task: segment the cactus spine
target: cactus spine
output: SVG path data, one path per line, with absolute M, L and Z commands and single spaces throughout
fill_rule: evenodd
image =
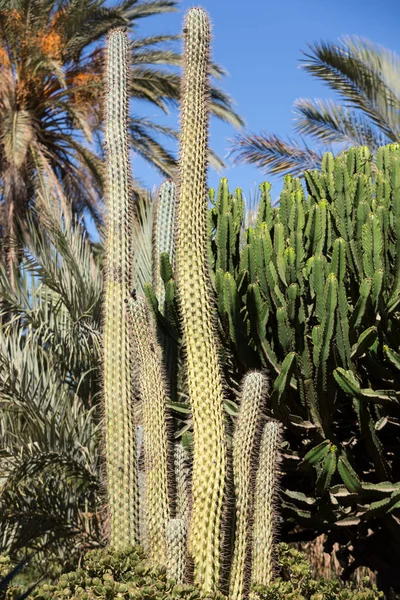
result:
M 234 547 L 230 583 L 230 600 L 239 600 L 243 598 L 247 581 L 251 544 L 251 521 L 253 502 L 253 486 L 255 478 L 255 470 L 257 443 L 261 428 L 261 418 L 266 396 L 267 388 L 266 376 L 259 372 L 249 372 L 244 379 L 241 396 L 240 408 L 235 427 L 233 439 L 233 466 L 236 509 L 236 521 Z
M 168 521 L 167 525 L 166 534 L 168 558 L 167 559 L 167 574 L 169 578 L 174 580 L 179 584 L 183 584 L 185 581 L 186 567 L 186 524 L 182 519 L 176 518 Z
M 132 411 L 131 352 L 127 321 L 125 317 L 125 299 L 129 294 L 131 273 L 130 258 L 131 231 L 130 224 L 130 169 L 127 136 L 128 99 L 127 95 L 128 61 L 128 42 L 126 33 L 120 28 L 110 34 L 107 47 L 106 78 L 106 112 L 105 139 L 107 151 L 107 221 L 106 244 L 107 262 L 105 284 L 104 323 L 104 359 L 105 443 L 108 497 L 110 516 L 110 544 L 119 549 L 139 542 L 138 479 L 135 434 Z
M 166 564 L 166 525 L 170 518 L 170 510 L 169 503 L 171 486 L 170 481 L 170 464 L 166 401 L 168 396 L 162 370 L 162 361 L 161 350 L 158 344 L 153 323 L 144 299 L 140 298 L 136 299 L 129 298 L 129 307 L 131 318 L 131 329 L 137 364 L 138 380 L 138 386 L 142 403 L 142 415 L 144 434 L 144 450 L 146 481 L 145 509 L 146 519 L 146 536 L 149 557 L 155 564 Z
M 269 586 L 271 584 L 273 575 L 273 551 L 275 515 L 275 499 L 278 486 L 278 465 L 281 430 L 280 424 L 276 421 L 270 421 L 265 424 L 262 435 L 260 448 L 259 463 L 256 479 L 253 525 L 251 583 Z
M 182 325 L 187 355 L 187 372 L 189 395 L 193 416 L 194 448 L 192 491 L 193 497 L 190 537 L 190 550 L 194 563 L 194 580 L 204 592 L 217 590 L 220 576 L 220 554 L 221 522 L 227 463 L 224 435 L 223 394 L 223 385 L 212 319 L 213 309 L 209 286 L 207 236 L 207 196 L 206 179 L 208 146 L 210 31 L 209 19 L 205 12 L 197 7 L 187 13 L 184 32 L 185 36 L 184 55 L 185 73 L 183 81 L 181 113 L 181 138 L 178 195 L 177 239 L 176 246 L 177 280 Z

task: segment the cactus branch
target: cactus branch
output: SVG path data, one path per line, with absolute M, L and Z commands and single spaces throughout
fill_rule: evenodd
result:
M 212 318 L 214 308 L 211 300 L 208 265 L 207 228 L 208 221 L 206 176 L 207 170 L 209 102 L 210 26 L 207 14 L 201 9 L 193 8 L 187 13 L 184 32 L 184 59 L 185 71 L 183 81 L 181 113 L 181 139 L 178 194 L 177 240 L 176 247 L 177 279 L 181 317 L 187 355 L 187 373 L 189 397 L 193 415 L 194 447 L 193 474 L 193 502 L 189 545 L 194 564 L 195 581 L 203 591 L 210 592 L 218 589 L 220 574 L 220 552 L 221 526 L 227 462 L 224 434 L 223 385 Z
M 106 67 L 105 136 L 107 155 L 107 192 L 106 196 L 107 214 L 106 247 L 107 262 L 105 284 L 104 317 L 104 351 L 103 355 L 104 375 L 105 439 L 108 497 L 110 516 L 110 544 L 119 549 L 138 543 L 139 537 L 138 478 L 135 433 L 132 410 L 131 354 L 128 326 L 125 317 L 125 299 L 129 296 L 131 270 L 130 191 L 130 168 L 127 135 L 128 102 L 127 97 L 128 62 L 128 41 L 126 33 L 121 29 L 113 30 L 108 38 Z

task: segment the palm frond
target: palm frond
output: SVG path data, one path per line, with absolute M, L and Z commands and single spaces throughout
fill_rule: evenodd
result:
M 295 121 L 295 130 L 302 136 L 309 136 L 315 139 L 318 143 L 327 144 L 342 144 L 346 146 L 369 146 L 372 151 L 376 151 L 378 147 L 389 142 L 380 130 L 372 125 L 370 120 L 354 109 L 348 109 L 337 103 L 331 101 L 300 99 L 295 102 L 294 107 L 296 116 Z
M 388 51 L 366 40 L 347 37 L 342 40 L 341 44 L 334 44 L 327 42 L 322 42 L 309 45 L 310 52 L 304 53 L 305 57 L 302 62 L 302 66 L 307 72 L 321 80 L 340 95 L 342 99 L 350 105 L 363 111 L 382 131 L 388 139 L 394 141 L 398 139 L 400 128 L 400 119 L 399 115 L 400 99 L 397 93 L 397 89 L 392 87 L 393 81 L 400 70 L 400 59 L 392 53 L 392 60 L 388 61 Z
M 144 294 L 144 284 L 152 282 L 153 277 L 152 270 L 152 245 L 153 237 L 154 199 L 154 195 L 148 194 L 139 198 L 136 204 L 136 217 L 134 235 L 134 250 L 133 257 L 134 287 L 140 294 Z
M 291 140 L 286 141 L 278 136 L 266 133 L 261 133 L 260 135 L 252 134 L 240 135 L 233 139 L 230 154 L 234 159 L 234 164 L 254 164 L 261 169 L 262 172 L 267 172 L 274 175 L 281 174 L 301 175 L 306 169 L 314 169 L 318 167 L 322 160 L 322 154 L 310 149 L 305 143 L 303 146 Z

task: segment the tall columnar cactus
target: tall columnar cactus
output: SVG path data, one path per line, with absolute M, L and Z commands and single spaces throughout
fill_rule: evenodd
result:
M 175 232 L 176 194 L 176 184 L 172 181 L 164 181 L 160 187 L 158 197 L 154 222 L 153 249 L 153 288 L 159 303 L 160 310 L 163 311 L 163 307 L 165 296 L 165 289 L 163 280 L 160 273 L 160 258 L 162 253 L 167 253 L 171 267 L 174 268 L 175 260 L 175 240 L 174 236 Z
M 104 377 L 105 437 L 108 500 L 110 515 L 110 544 L 118 549 L 139 542 L 138 480 L 135 434 L 132 410 L 133 404 L 131 373 L 131 351 L 124 299 L 128 297 L 131 285 L 131 239 L 130 216 L 131 191 L 130 186 L 130 168 L 127 135 L 128 100 L 127 89 L 129 65 L 128 60 L 128 42 L 126 33 L 121 28 L 110 33 L 107 46 L 105 110 L 106 114 L 105 137 L 107 156 L 106 204 L 107 208 L 106 252 L 107 259 L 105 285 L 104 318 L 104 356 L 103 361 Z
M 208 144 L 210 44 L 210 25 L 208 17 L 204 11 L 194 7 L 187 13 L 184 32 L 184 56 L 185 72 L 183 82 L 181 114 L 181 138 L 179 173 L 176 254 L 177 280 L 182 326 L 187 355 L 187 374 L 189 397 L 193 415 L 194 450 L 192 490 L 193 500 L 190 535 L 190 551 L 193 558 L 195 582 L 205 591 L 217 590 L 220 576 L 220 552 L 221 528 L 227 461 L 226 445 L 224 437 L 223 384 L 212 318 L 213 310 L 209 280 L 207 238 L 207 192 L 206 183 Z
M 251 372 L 245 376 L 242 388 L 239 413 L 235 425 L 233 440 L 233 468 L 236 514 L 236 520 L 233 555 L 230 578 L 230 600 L 240 600 L 244 597 L 245 587 L 248 582 L 251 547 L 251 529 L 254 487 L 257 461 L 257 448 L 262 429 L 261 418 L 266 399 L 267 387 L 267 378 L 262 372 Z
M 167 559 L 166 546 L 166 525 L 170 518 L 170 508 L 172 467 L 169 446 L 167 423 L 168 417 L 166 403 L 168 396 L 167 388 L 163 375 L 162 358 L 161 351 L 156 336 L 154 325 L 145 300 L 141 298 L 135 299 L 131 297 L 128 301 L 131 319 L 131 328 L 133 345 L 135 352 L 137 375 L 137 384 L 142 402 L 142 417 L 144 433 L 144 451 L 146 482 L 145 510 L 146 518 L 146 538 L 149 557 L 153 563 L 165 564 Z
M 281 427 L 278 421 L 269 421 L 264 426 L 260 445 L 259 464 L 256 477 L 252 540 L 251 573 L 251 584 L 269 585 L 272 581 L 273 573 L 273 549 L 276 520 L 275 516 L 276 504 L 276 495 L 278 487 L 278 465 L 280 445 Z

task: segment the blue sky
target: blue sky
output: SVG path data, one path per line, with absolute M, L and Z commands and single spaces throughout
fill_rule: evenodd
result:
M 346 34 L 366 37 L 395 51 L 400 55 L 400 3 L 395 0 L 277 0 L 270 2 L 263 0 L 204 0 L 195 4 L 187 0 L 181 0 L 179 12 L 147 18 L 140 22 L 139 35 L 161 33 L 176 34 L 181 28 L 185 11 L 195 5 L 201 6 L 209 12 L 213 25 L 213 59 L 225 67 L 229 74 L 221 83 L 223 89 L 234 98 L 237 110 L 246 122 L 247 129 L 254 132 L 265 130 L 281 135 L 293 135 L 292 122 L 292 104 L 297 97 L 322 98 L 333 98 L 332 93 L 325 87 L 299 68 L 300 50 L 306 50 L 308 43 L 323 40 L 335 40 Z M 260 182 L 267 179 L 273 183 L 273 197 L 277 197 L 281 188 L 281 178 L 262 175 L 260 170 L 250 166 L 234 166 L 228 160 L 227 168 L 221 173 L 209 172 L 209 184 L 215 187 L 220 176 L 227 176 L 231 187 L 241 187 L 246 195 L 253 194 Z M 211 145 L 220 155 L 225 156 L 229 145 L 228 139 L 235 134 L 234 128 L 214 120 L 211 124 Z M 161 180 L 156 172 L 139 159 L 134 157 L 133 163 L 136 176 L 149 187 L 159 184 Z M 177 125 L 177 114 L 162 117 L 157 110 L 143 104 L 142 111 L 162 124 Z

